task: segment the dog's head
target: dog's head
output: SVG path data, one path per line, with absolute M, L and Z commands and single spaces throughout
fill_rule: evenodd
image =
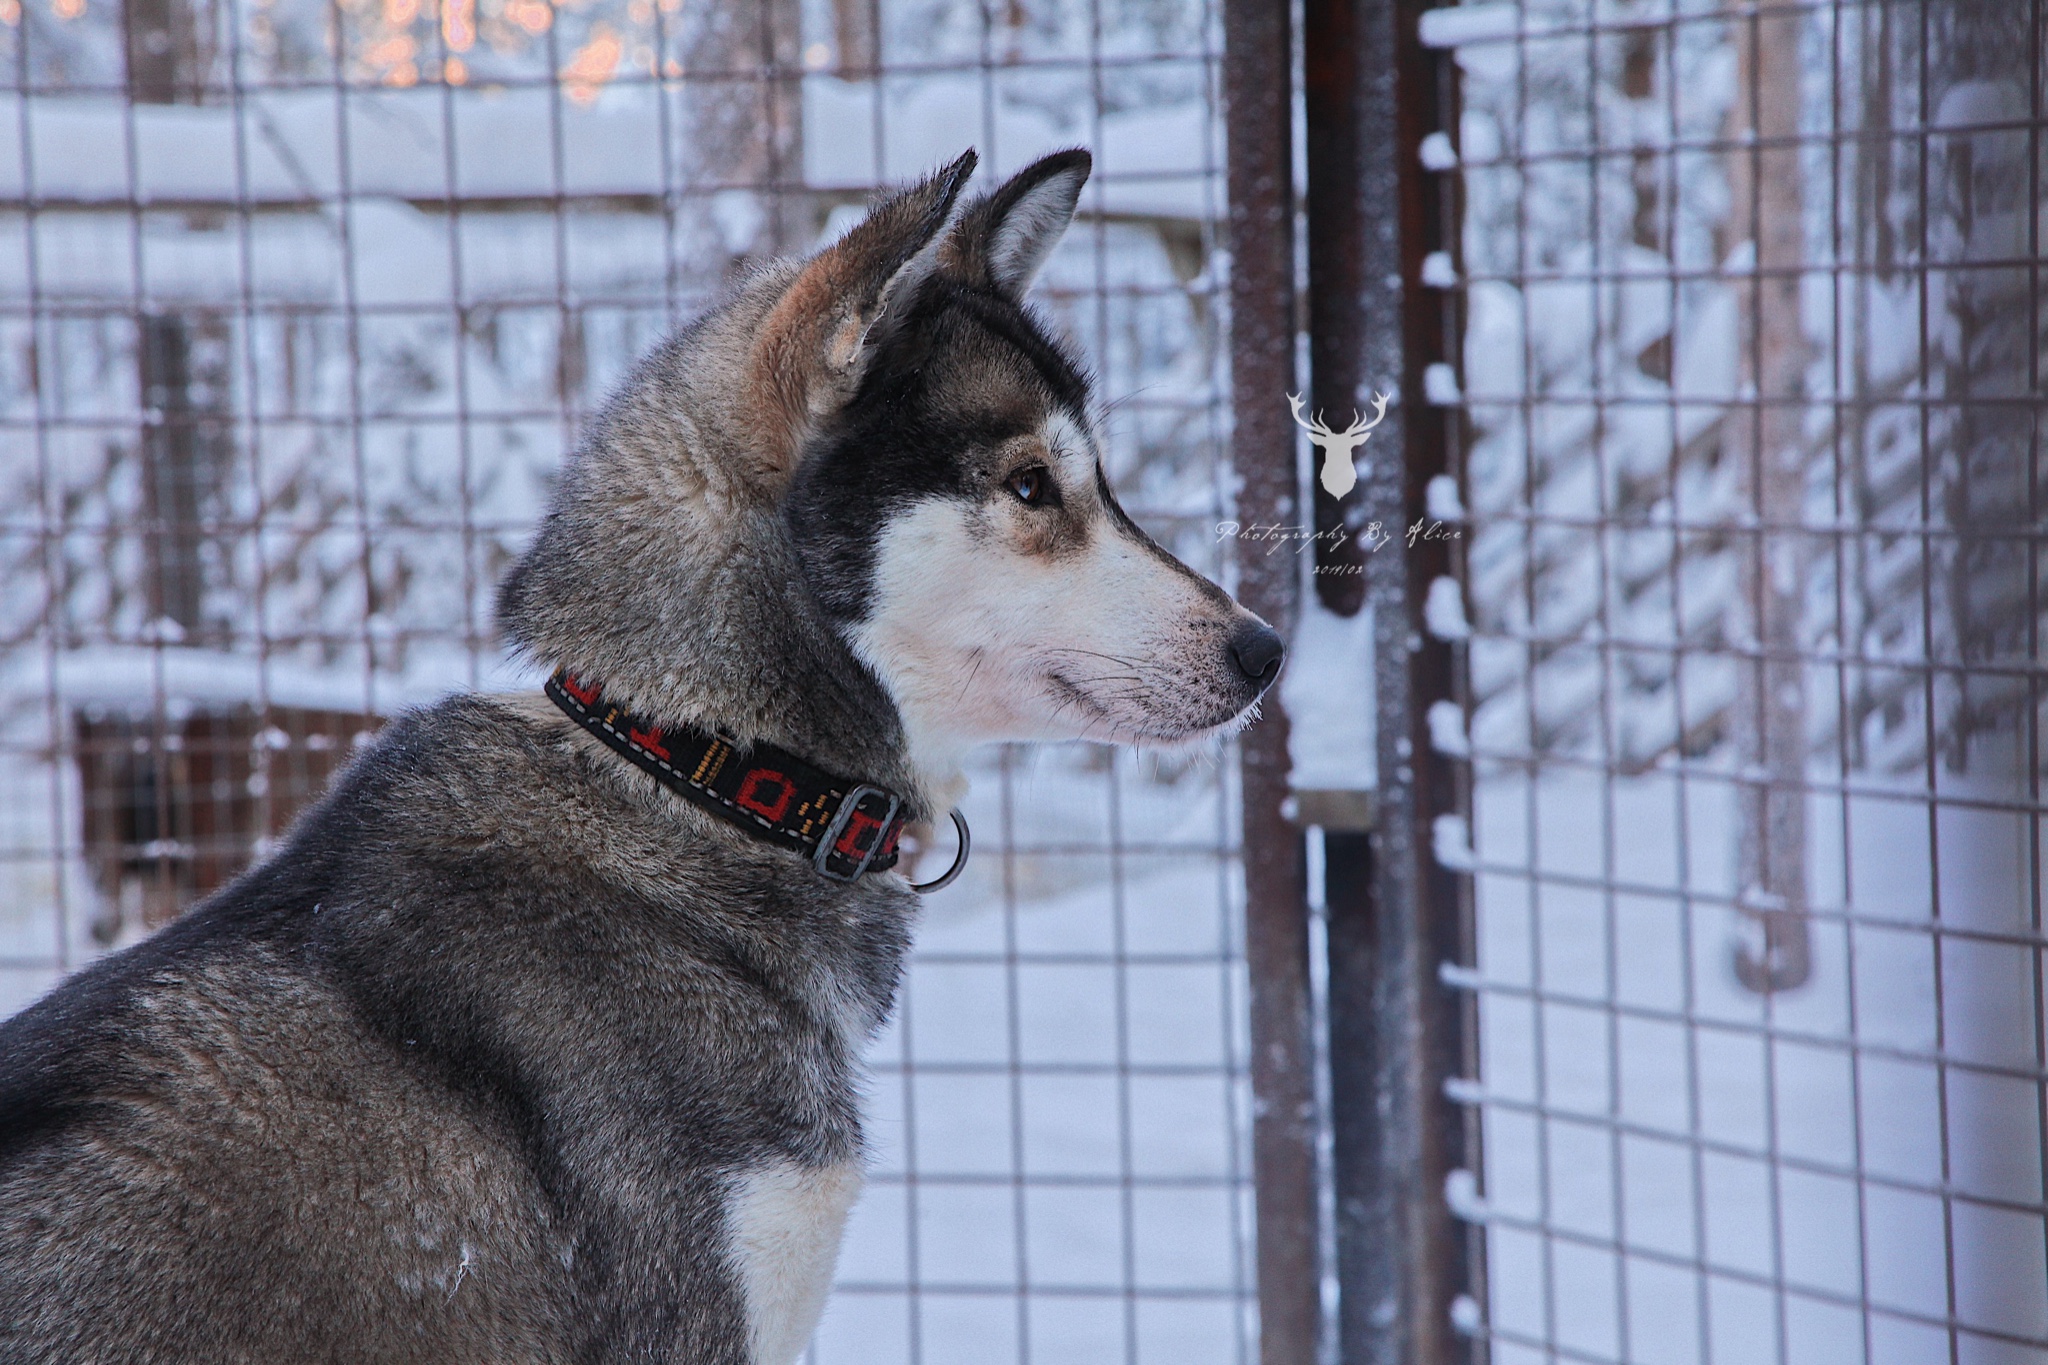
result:
M 917 768 L 937 779 L 967 746 L 989 740 L 1081 737 L 1130 742 L 1186 740 L 1242 721 L 1278 672 L 1282 648 L 1274 631 L 1151 541 L 1120 508 L 1103 474 L 1086 374 L 1023 301 L 1034 275 L 1068 226 L 1091 164 L 1084 151 L 1047 156 L 974 204 L 959 203 L 974 154 L 883 202 L 839 241 L 800 264 L 772 267 L 646 362 L 595 425 L 533 548 L 505 585 L 500 614 L 514 640 L 543 661 L 590 669 L 625 696 L 748 736 L 800 743 L 822 725 L 772 713 L 764 699 L 778 689 L 851 697 L 859 690 L 831 660 L 850 648 L 893 700 Z
M 849 240 L 852 251 L 869 251 L 889 275 L 848 367 L 858 373 L 842 406 L 818 423 L 796 465 L 786 507 L 808 580 L 858 653 L 887 683 L 916 741 L 961 745 L 993 738 L 1094 738 L 1127 742 L 1183 740 L 1239 721 L 1278 674 L 1282 649 L 1273 630 L 1158 546 L 1121 509 L 1104 474 L 1086 374 L 1023 300 L 1035 274 L 1069 224 L 1091 164 L 1085 151 L 1049 155 L 926 235 L 927 215 L 887 204 L 869 222 L 887 224 L 892 248 Z M 946 175 L 905 195 L 907 202 L 946 204 L 955 191 Z

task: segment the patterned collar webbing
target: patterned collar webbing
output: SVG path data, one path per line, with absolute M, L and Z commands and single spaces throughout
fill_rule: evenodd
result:
M 659 726 L 604 700 L 601 687 L 561 670 L 545 684 L 549 698 L 590 733 L 677 793 L 763 840 L 803 854 L 823 875 L 843 882 L 896 865 L 897 846 L 906 819 L 900 798 L 881 787 L 834 778 L 775 746 L 760 744 L 745 749 L 693 726 Z

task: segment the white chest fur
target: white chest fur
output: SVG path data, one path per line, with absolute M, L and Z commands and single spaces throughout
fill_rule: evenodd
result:
M 746 1298 L 752 1365 L 794 1365 L 814 1331 L 830 1286 L 845 1220 L 861 1189 L 864 1177 L 857 1161 L 819 1169 L 781 1163 L 749 1174 L 738 1183 L 729 1212 L 732 1245 Z

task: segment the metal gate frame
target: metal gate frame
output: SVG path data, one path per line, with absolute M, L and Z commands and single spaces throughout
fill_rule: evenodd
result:
M 1429 481 L 1447 472 L 1454 411 L 1429 404 L 1423 376 L 1456 334 L 1453 300 L 1431 297 L 1421 281 L 1424 255 L 1449 245 L 1456 221 L 1455 182 L 1425 173 L 1422 139 L 1455 121 L 1456 68 L 1419 42 L 1422 0 L 1305 0 L 1302 11 L 1307 335 L 1312 407 L 1336 412 L 1366 405 L 1376 387 L 1397 393 L 1375 448 L 1400 454 L 1377 462 L 1341 505 L 1319 489 L 1302 505 L 1295 431 L 1281 404 L 1296 385 L 1297 216 L 1291 179 L 1294 81 L 1290 6 L 1266 0 L 1226 0 L 1224 82 L 1228 136 L 1233 457 L 1241 479 L 1239 518 L 1287 526 L 1313 518 L 1318 565 L 1362 564 L 1362 575 L 1317 575 L 1320 602 L 1339 616 L 1372 609 L 1375 671 L 1365 704 L 1376 708 L 1378 786 L 1362 800 L 1305 802 L 1289 785 L 1287 719 L 1276 697 L 1243 745 L 1248 960 L 1251 971 L 1257 1257 L 1263 1365 L 1310 1365 L 1331 1351 L 1346 1364 L 1423 1365 L 1479 1357 L 1484 1347 L 1454 1330 L 1454 1304 L 1482 1293 L 1483 1234 L 1453 1222 L 1444 1194 L 1446 1178 L 1477 1163 L 1477 1121 L 1446 1099 L 1444 1081 L 1468 1071 L 1474 1005 L 1437 982 L 1437 963 L 1471 961 L 1469 881 L 1430 855 L 1433 823 L 1468 802 L 1463 766 L 1430 745 L 1426 717 L 1432 701 L 1452 699 L 1462 663 L 1454 646 L 1424 630 L 1423 607 L 1431 583 L 1454 575 L 1459 540 L 1402 535 L 1427 516 Z M 1326 954 L 1329 1180 L 1334 1196 L 1335 1331 L 1325 1332 L 1313 982 L 1305 825 L 1321 836 Z M 1286 632 L 1299 617 L 1302 572 L 1294 556 L 1251 557 L 1242 569 L 1242 599 Z M 1393 532 L 1383 552 L 1360 552 L 1360 533 L 1376 524 Z

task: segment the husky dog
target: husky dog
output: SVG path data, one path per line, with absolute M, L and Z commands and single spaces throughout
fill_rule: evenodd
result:
M 559 674 L 546 695 L 454 698 L 394 720 L 269 859 L 150 940 L 92 966 L 0 1028 L 0 1361 L 329 1363 L 789 1365 L 814 1329 L 863 1162 L 857 1099 L 863 1046 L 891 1009 L 917 901 L 892 863 L 902 823 L 944 815 L 961 792 L 963 752 L 997 737 L 1177 741 L 1242 722 L 1281 664 L 1276 634 L 1148 539 L 1120 509 L 1103 476 L 1083 372 L 1021 301 L 1071 217 L 1091 162 L 1072 150 L 1041 160 L 974 204 L 957 204 L 974 155 L 885 201 L 832 247 L 761 273 L 638 366 L 570 462 L 532 547 L 502 586 L 501 623 L 518 649 Z

